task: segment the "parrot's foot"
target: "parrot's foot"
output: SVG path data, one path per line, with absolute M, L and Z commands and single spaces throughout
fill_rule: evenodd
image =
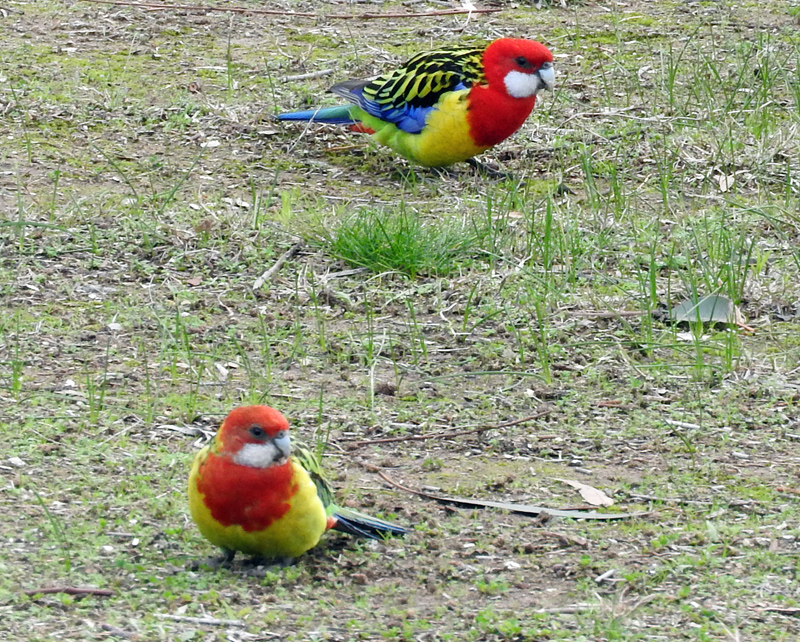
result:
M 222 549 L 222 555 L 216 557 L 212 556 L 202 561 L 196 561 L 191 564 L 191 570 L 197 570 L 203 567 L 213 570 L 216 570 L 220 568 L 231 568 L 236 552 L 235 550 Z
M 495 169 L 473 158 L 470 158 L 465 161 L 471 167 L 478 172 L 492 178 L 513 180 L 514 178 L 513 174 Z
M 243 561 L 242 566 L 243 574 L 254 577 L 264 577 L 268 571 L 275 570 L 288 567 L 296 563 L 297 558 L 288 557 L 266 558 L 256 556 Z

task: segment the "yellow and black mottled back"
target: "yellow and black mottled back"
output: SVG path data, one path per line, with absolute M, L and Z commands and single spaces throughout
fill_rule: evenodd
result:
M 455 47 L 417 54 L 401 66 L 370 81 L 357 80 L 344 82 L 332 87 L 331 91 L 356 103 L 375 115 L 385 116 L 385 110 L 413 108 L 425 108 L 433 106 L 443 93 L 471 87 L 485 82 L 482 60 L 485 47 Z
M 398 106 L 404 103 L 413 107 L 428 107 L 434 105 L 444 92 L 465 88 L 484 82 L 482 58 L 486 47 L 472 48 L 453 48 L 421 53 L 413 57 L 402 66 L 371 81 L 364 87 L 363 92 L 365 97 L 380 104 Z

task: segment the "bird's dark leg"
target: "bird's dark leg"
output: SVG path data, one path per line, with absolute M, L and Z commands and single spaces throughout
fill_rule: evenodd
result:
M 243 574 L 254 577 L 264 577 L 269 570 L 285 568 L 296 563 L 298 558 L 286 557 L 266 558 L 255 556 L 243 562 Z
M 284 567 L 292 565 L 296 562 L 298 558 L 288 557 L 289 556 L 275 557 L 267 557 L 253 556 L 242 562 L 242 566 L 273 566 Z
M 222 548 L 222 554 L 217 557 L 210 557 L 203 561 L 196 563 L 192 566 L 192 571 L 204 566 L 214 570 L 221 568 L 227 568 L 231 567 L 236 554 L 235 550 Z
M 512 173 L 496 170 L 479 161 L 474 158 L 470 158 L 465 161 L 471 167 L 478 172 L 482 173 L 491 178 L 508 179 L 514 179 Z

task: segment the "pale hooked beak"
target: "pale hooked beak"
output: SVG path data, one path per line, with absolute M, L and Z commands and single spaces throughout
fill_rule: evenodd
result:
M 552 91 L 554 89 L 555 81 L 555 73 L 553 65 L 551 62 L 546 62 L 541 67 L 537 73 L 543 84 L 543 89 Z
M 278 434 L 272 441 L 276 449 L 280 454 L 280 458 L 287 460 L 291 453 L 291 441 L 288 433 L 283 432 Z

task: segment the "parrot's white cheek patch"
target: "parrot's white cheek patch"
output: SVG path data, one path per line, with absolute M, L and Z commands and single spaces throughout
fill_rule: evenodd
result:
M 540 88 L 541 80 L 537 74 L 529 74 L 516 71 L 510 71 L 505 77 L 504 81 L 508 94 L 515 98 L 527 98 L 537 93 Z
M 259 468 L 266 468 L 275 465 L 282 465 L 288 460 L 284 453 L 271 443 L 259 444 L 248 443 L 244 445 L 234 457 L 234 461 L 238 464 L 250 467 Z
M 552 65 L 546 63 L 537 73 L 530 74 L 517 71 L 511 71 L 505 76 L 504 81 L 507 91 L 513 98 L 527 98 L 536 94 L 543 90 L 553 90 L 555 78 L 555 73 Z

